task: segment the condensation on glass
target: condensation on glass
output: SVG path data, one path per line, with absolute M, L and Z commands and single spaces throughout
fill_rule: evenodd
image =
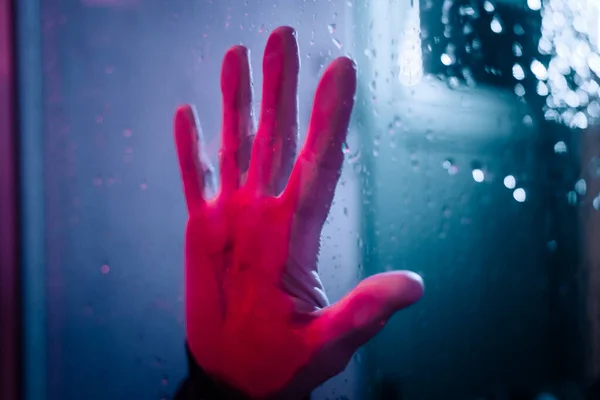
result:
M 40 3 L 43 106 L 44 185 L 45 290 L 46 399 L 169 398 L 185 373 L 182 289 L 182 250 L 185 215 L 171 133 L 172 114 L 178 103 L 196 103 L 211 159 L 217 162 L 220 116 L 218 77 L 223 54 L 229 46 L 242 43 L 251 49 L 256 97 L 260 101 L 262 51 L 269 33 L 280 24 L 296 27 L 301 52 L 300 95 L 300 132 L 305 132 L 317 80 L 328 63 L 338 56 L 349 55 L 357 61 L 359 85 L 342 177 L 323 237 L 320 267 L 330 299 L 336 301 L 366 275 L 393 269 L 412 269 L 424 276 L 427 291 L 422 302 L 395 317 L 379 336 L 354 357 L 346 371 L 317 390 L 314 398 L 383 399 L 506 399 L 526 392 L 526 398 L 581 398 L 600 374 L 600 269 L 600 133 L 597 122 L 600 117 L 600 6 L 593 0 L 369 0 L 243 1 L 49 0 Z

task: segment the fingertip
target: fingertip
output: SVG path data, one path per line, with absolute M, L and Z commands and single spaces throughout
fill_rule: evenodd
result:
M 272 32 L 271 37 L 276 36 L 278 36 L 284 38 L 292 39 L 295 41 L 297 36 L 297 32 L 296 31 L 293 27 L 289 26 L 279 26 Z
M 268 38 L 266 47 L 265 51 L 265 55 L 274 51 L 280 51 L 291 45 L 295 48 L 297 47 L 297 35 L 295 29 L 291 27 L 287 26 L 280 26 L 274 30 Z
M 230 55 L 234 55 L 241 58 L 247 58 L 250 52 L 248 48 L 242 45 L 235 45 L 231 47 L 230 47 L 225 56 Z
M 222 78 L 229 78 L 229 74 L 236 74 L 240 72 L 240 67 L 245 67 L 243 66 L 249 65 L 249 49 L 242 45 L 235 45 L 228 49 L 224 57 L 222 74 Z
M 245 46 L 239 45 L 229 48 L 224 57 L 221 74 L 221 89 L 225 102 L 230 103 L 236 99 L 236 93 L 238 92 L 239 88 L 240 79 L 249 79 L 250 68 L 249 59 L 249 51 Z M 241 77 L 243 73 L 249 77 L 247 78 Z
M 342 57 L 338 57 L 331 63 L 331 67 L 346 70 L 351 73 L 356 74 L 357 68 L 356 62 L 351 58 L 347 56 L 340 56 Z
M 417 273 L 410 271 L 391 271 L 374 275 L 366 279 L 359 284 L 376 297 L 379 298 L 389 311 L 394 312 L 409 306 L 420 300 L 424 293 L 424 285 L 422 277 Z
M 176 120 L 193 118 L 193 108 L 194 107 L 189 104 L 184 104 L 177 107 L 175 115 L 176 119 Z
M 296 32 L 292 27 L 286 26 L 282 26 L 275 29 L 268 38 L 264 54 L 263 69 L 263 73 L 268 74 L 277 74 L 281 73 L 280 69 L 285 65 L 286 70 L 297 74 L 299 70 L 299 52 Z
M 357 67 L 355 62 L 351 58 L 343 56 L 345 57 L 339 57 L 334 60 L 327 69 L 324 76 L 329 74 L 334 81 L 340 93 L 345 96 L 354 96 L 357 84 Z
M 406 277 L 405 287 L 401 289 L 406 296 L 405 299 L 409 304 L 406 305 L 414 304 L 422 298 L 424 294 L 424 282 L 422 276 L 412 271 L 399 271 L 399 273 Z
M 182 135 L 189 135 L 190 131 L 195 128 L 199 131 L 195 107 L 189 104 L 180 105 L 176 110 L 175 115 L 175 135 L 179 137 Z

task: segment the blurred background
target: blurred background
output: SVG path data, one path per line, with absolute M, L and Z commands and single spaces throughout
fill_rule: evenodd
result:
M 21 344 L 24 350 L 24 399 L 170 399 L 185 373 L 183 313 L 183 229 L 186 217 L 171 129 L 173 112 L 179 103 L 196 104 L 213 163 L 217 161 L 221 115 L 219 77 L 222 58 L 227 48 L 238 43 L 250 47 L 257 105 L 262 94 L 261 57 L 269 33 L 279 25 L 296 27 L 301 52 L 300 95 L 300 133 L 305 134 L 318 77 L 333 58 L 347 54 L 358 62 L 359 86 L 343 172 L 323 238 L 320 268 L 330 300 L 336 301 L 367 275 L 394 269 L 413 269 L 425 277 L 426 297 L 416 306 L 396 316 L 376 339 L 358 353 L 345 371 L 314 392 L 314 399 L 590 399 L 590 387 L 600 375 L 600 132 L 596 121 L 600 116 L 600 7 L 597 0 L 50 0 L 21 0 L 12 4 L 14 31 L 14 56 L 19 69 L 1 68 L 3 101 L 16 92 L 19 159 L 18 175 L 22 278 L 11 282 L 23 288 Z

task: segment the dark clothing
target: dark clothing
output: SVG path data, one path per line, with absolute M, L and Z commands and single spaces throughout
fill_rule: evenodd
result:
M 188 369 L 188 376 L 181 385 L 175 395 L 174 400 L 245 400 L 250 398 L 235 390 L 213 380 L 208 375 L 195 361 L 187 343 L 186 350 Z
M 251 398 L 228 386 L 213 380 L 208 375 L 195 361 L 189 348 L 186 343 L 186 352 L 188 363 L 188 376 L 181 385 L 175 395 L 174 400 L 247 400 Z M 311 400 L 309 395 L 305 400 Z

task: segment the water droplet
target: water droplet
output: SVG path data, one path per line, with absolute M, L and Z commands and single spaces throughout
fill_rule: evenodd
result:
M 551 252 L 553 252 L 557 250 L 557 242 L 554 240 L 552 240 L 547 243 L 547 249 Z
M 587 129 L 588 125 L 588 120 L 586 115 L 582 112 L 577 112 L 569 124 L 571 128 Z
M 598 196 L 593 199 L 592 204 L 595 210 L 600 210 L 600 193 Z
M 110 272 L 110 268 L 108 264 L 103 264 L 100 268 L 100 272 L 103 274 L 108 274 Z
M 328 30 L 330 34 L 332 34 L 336 32 L 337 27 L 338 26 L 334 23 L 328 25 Z
M 525 73 L 521 65 L 519 64 L 514 64 L 512 70 L 513 75 L 515 79 L 519 80 L 523 80 L 525 77 Z
M 536 91 L 538 95 L 543 96 L 547 96 L 549 92 L 547 85 L 543 82 L 542 83 L 541 81 L 537 83 Z
M 473 169 L 472 172 L 472 176 L 474 180 L 474 181 L 479 183 L 483 182 L 485 177 L 484 174 L 483 170 L 479 169 Z
M 376 81 L 374 80 L 369 83 L 369 89 L 372 93 L 376 92 Z
M 548 79 L 548 72 L 546 68 L 540 61 L 536 60 L 533 60 L 530 66 L 530 69 L 534 75 L 535 75 L 538 80 L 544 80 Z
M 131 137 L 132 135 L 132 131 L 129 129 L 125 129 L 123 133 L 124 137 Z
M 369 59 L 373 59 L 376 58 L 376 51 L 375 49 L 367 48 L 369 49 L 365 49 L 365 54 Z
M 350 149 L 346 141 L 342 144 L 342 149 L 343 153 L 347 155 L 348 154 L 350 154 Z
M 504 182 L 505 187 L 509 189 L 514 189 L 516 186 L 516 181 L 515 177 L 511 175 L 507 175 L 504 179 L 503 184 Z
M 360 159 L 361 155 L 361 154 L 360 150 L 358 150 L 353 154 L 348 153 L 348 158 L 347 156 L 348 163 L 352 164 L 356 163 L 357 167 L 360 168 L 361 166 L 356 162 Z
M 524 96 L 526 92 L 524 86 L 521 84 L 516 84 L 515 87 L 514 91 L 517 96 L 522 97 Z
M 140 189 L 143 191 L 145 191 L 148 187 L 147 183 L 141 183 L 140 185 Z
M 342 44 L 338 39 L 334 38 L 332 38 L 332 41 L 334 44 L 338 49 L 342 49 L 343 45 Z
M 442 63 L 443 64 L 447 66 L 453 65 L 455 63 L 455 59 L 450 55 L 445 53 L 443 53 L 440 58 Z
M 454 90 L 460 87 L 460 82 L 457 77 L 451 76 L 453 77 L 449 77 L 447 81 L 447 84 L 450 89 Z
M 572 205 L 576 205 L 578 200 L 577 195 L 575 191 L 569 191 L 567 194 L 567 199 L 569 204 Z
M 513 54 L 517 57 L 521 57 L 523 54 L 522 50 L 522 46 L 517 42 L 516 41 L 513 45 Z
M 489 13 L 493 12 L 495 10 L 495 6 L 489 1 L 485 1 L 484 4 L 484 9 Z
M 582 196 L 586 194 L 587 189 L 587 185 L 585 180 L 583 179 L 581 179 L 577 181 L 575 185 L 575 190 L 578 194 Z
M 513 196 L 516 201 L 520 202 L 524 202 L 526 199 L 526 193 L 524 189 L 522 188 L 518 188 L 513 191 Z
M 490 26 L 491 30 L 495 33 L 501 33 L 503 30 L 502 22 L 500 20 L 498 16 L 494 16 L 491 22 Z
M 554 152 L 558 154 L 562 154 L 567 153 L 567 145 L 562 141 L 558 141 L 554 146 Z
M 450 175 L 455 175 L 458 171 L 458 167 L 454 162 L 452 159 L 447 159 L 442 162 L 442 167 L 446 170 L 447 170 Z
M 593 101 L 588 105 L 587 110 L 588 114 L 593 118 L 597 118 L 600 117 L 600 102 L 596 101 Z
M 530 9 L 536 11 L 540 10 L 542 5 L 541 2 L 541 0 L 527 0 L 527 4 Z
M 521 36 L 525 34 L 525 30 L 524 29 L 521 25 L 517 24 L 515 24 L 513 28 L 513 32 L 518 36 Z

